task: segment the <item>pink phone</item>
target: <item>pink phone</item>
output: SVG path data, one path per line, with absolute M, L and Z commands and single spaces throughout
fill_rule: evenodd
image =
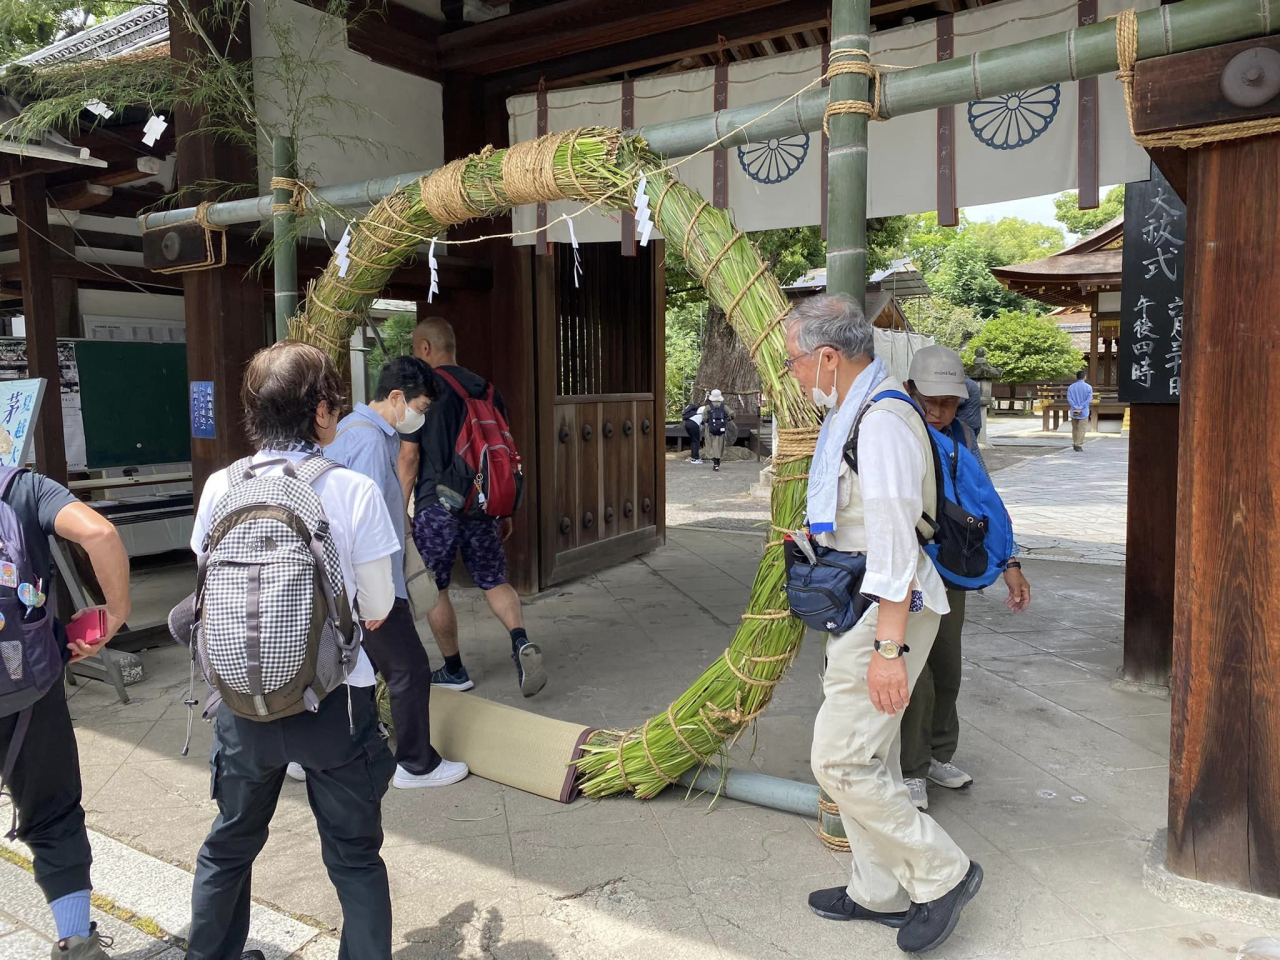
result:
M 92 645 L 100 641 L 107 634 L 107 620 L 105 610 L 99 608 L 86 611 L 83 615 L 65 626 L 69 641 Z

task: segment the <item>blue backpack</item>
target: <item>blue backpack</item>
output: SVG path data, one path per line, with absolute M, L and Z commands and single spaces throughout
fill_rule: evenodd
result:
M 907 394 L 896 390 L 886 390 L 873 396 L 871 404 L 883 399 L 904 400 L 920 415 L 928 433 L 937 477 L 937 502 L 933 511 L 925 510 L 925 521 L 934 528 L 934 537 L 926 539 L 918 532 L 923 547 L 948 587 L 968 591 L 979 590 L 992 584 L 1001 576 L 1014 551 L 1012 524 L 1003 502 L 982 465 L 970 450 L 956 439 L 929 426 L 923 412 Z M 845 449 L 845 459 L 856 472 L 856 452 L 861 416 Z
M 50 610 L 43 605 L 28 613 L 28 607 L 18 599 L 16 587 L 19 583 L 36 584 L 39 576 L 47 576 L 47 571 L 34 571 L 27 551 L 23 523 L 8 502 L 0 500 L 0 717 L 19 715 L 8 749 L 0 762 L 0 792 L 8 781 L 30 723 L 32 708 L 62 677 L 63 663 L 54 628 L 54 619 Z M 25 470 L 13 467 L 0 468 L 0 499 L 5 496 L 16 478 Z M 15 801 L 12 828 L 6 836 L 11 839 L 16 836 L 17 805 Z

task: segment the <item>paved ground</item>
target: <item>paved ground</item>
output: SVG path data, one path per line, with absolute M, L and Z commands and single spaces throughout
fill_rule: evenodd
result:
M 1071 450 L 1069 428 L 1065 425 L 1056 433 L 1041 433 L 1039 417 L 993 417 L 988 428 L 992 446 L 984 455 L 1013 519 L 1016 539 L 1023 555 L 1081 562 L 1108 564 L 1123 564 L 1126 526 L 1128 439 L 1113 435 L 1094 435 L 1082 454 Z M 668 526 L 685 526 L 732 530 L 763 530 L 768 520 L 768 501 L 750 496 L 750 486 L 757 481 L 763 464 L 752 462 L 726 462 L 717 474 L 708 465 L 693 465 L 685 459 L 667 459 Z
M 1037 559 L 1039 544 L 1027 552 L 1034 606 L 1024 615 L 1009 614 L 996 591 L 972 598 L 966 631 L 961 747 L 956 759 L 977 781 L 964 792 L 932 791 L 930 812 L 986 870 L 986 885 L 938 960 L 1226 960 L 1245 941 L 1269 932 L 1172 908 L 1143 889 L 1140 869 L 1151 835 L 1167 821 L 1169 701 L 1115 689 L 1123 614 L 1122 566 Z M 397 960 L 430 958 L 824 960 L 834 957 L 874 960 L 899 956 L 889 930 L 819 920 L 804 907 L 808 891 L 846 881 L 848 859 L 819 845 L 815 819 L 670 792 L 647 804 L 628 799 L 561 805 L 472 777 L 438 793 L 390 791 L 384 807 Z M 479 695 L 566 720 L 611 727 L 630 727 L 663 708 L 728 643 L 750 589 L 762 536 L 721 531 L 673 529 L 666 549 L 543 595 L 528 605 L 529 630 L 545 648 L 551 683 L 535 700 L 523 701 L 515 688 L 506 639 L 474 591 L 459 596 L 462 642 Z M 143 653 L 149 676 L 121 707 L 102 683 L 81 685 L 72 695 L 101 891 L 180 937 L 185 930 L 190 866 L 215 810 L 208 798 L 208 727 L 198 723 L 190 757 L 181 758 L 186 660 L 173 648 Z M 267 846 L 255 868 L 256 936 L 272 957 L 330 955 L 341 912 L 323 871 L 304 786 L 287 781 Z M 1022 524 L 1082 555 L 1109 552 L 1124 511 L 1109 484 L 1123 482 L 1123 441 L 1102 438 L 1081 455 L 1055 451 L 999 472 L 998 482 Z M 820 643 L 811 636 L 752 737 L 741 740 L 730 761 L 774 775 L 811 781 L 807 753 L 819 696 Z M 28 878 L 0 866 L 0 959 L 46 956 L 41 904 Z M 1091 483 L 1111 513 L 1077 514 L 1040 493 Z M 166 944 L 151 940 L 118 955 L 141 959 Z

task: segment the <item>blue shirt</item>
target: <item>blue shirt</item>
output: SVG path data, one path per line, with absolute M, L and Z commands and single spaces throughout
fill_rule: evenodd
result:
M 968 425 L 975 434 L 980 433 L 982 428 L 981 397 L 981 387 L 979 383 L 971 378 L 966 377 L 965 381 L 968 397 L 960 402 L 957 409 L 956 418 Z
M 1089 408 L 1093 398 L 1093 388 L 1085 380 L 1077 380 L 1068 387 L 1067 394 L 1067 400 L 1072 409 L 1071 416 L 1076 419 L 1085 419 L 1089 414 Z M 1076 413 L 1077 409 L 1083 412 Z
M 370 478 L 378 487 L 385 501 L 400 547 L 391 557 L 395 596 L 404 599 L 408 597 L 404 576 L 404 559 L 406 506 L 398 477 L 397 467 L 400 439 L 396 430 L 380 415 L 363 403 L 358 403 L 350 414 L 339 422 L 335 441 L 323 450 L 326 457 Z

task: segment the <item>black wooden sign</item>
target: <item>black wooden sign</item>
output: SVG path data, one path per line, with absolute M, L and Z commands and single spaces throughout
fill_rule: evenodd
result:
M 1151 180 L 1126 184 L 1119 354 L 1119 398 L 1123 401 L 1149 403 L 1178 403 L 1182 384 L 1183 297 L 1186 260 L 1186 207 L 1153 163 Z

